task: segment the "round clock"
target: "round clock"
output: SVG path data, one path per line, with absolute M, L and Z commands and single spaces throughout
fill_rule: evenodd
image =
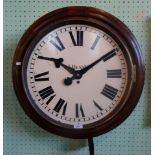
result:
M 33 121 L 43 128 L 58 135 L 73 138 L 85 138 L 97 136 L 113 129 L 126 119 L 133 110 L 137 103 L 142 91 L 144 80 L 144 65 L 140 48 L 134 36 L 131 32 L 120 20 L 108 13 L 92 7 L 66 7 L 49 13 L 40 18 L 31 25 L 20 40 L 16 49 L 13 61 L 13 82 L 16 94 L 24 110 Z

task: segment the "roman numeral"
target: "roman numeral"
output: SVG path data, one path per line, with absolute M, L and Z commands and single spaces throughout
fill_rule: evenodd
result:
M 55 41 L 52 40 L 49 41 L 60 51 L 64 50 L 65 48 L 60 39 L 58 36 L 55 37 Z M 57 41 L 55 42 L 55 41 Z M 56 43 L 56 42 L 58 42 Z
M 65 115 L 67 106 L 67 102 L 66 104 L 64 100 L 60 98 L 58 102 L 54 108 L 53 110 L 57 112 L 58 114 L 62 108 L 62 115 Z
M 116 49 L 115 49 L 111 50 L 111 51 L 104 55 L 103 60 L 104 62 L 108 60 L 116 55 Z
M 76 118 L 81 117 L 79 116 L 85 117 L 85 115 L 81 104 L 76 104 L 75 107 L 75 114 Z
M 121 78 L 122 74 L 121 69 L 117 69 L 113 70 L 107 70 L 107 78 Z
M 83 46 L 83 31 L 75 31 L 76 35 L 75 35 L 76 37 L 74 37 L 74 35 L 73 34 L 72 31 L 69 31 L 70 37 L 71 37 L 71 39 L 74 46 Z M 76 39 L 75 38 L 76 38 Z
M 51 96 L 46 103 L 48 105 L 56 95 L 55 94 Z
M 93 102 L 96 108 L 100 110 L 100 111 L 103 110 L 93 99 Z
M 106 84 L 104 88 L 101 93 L 102 94 L 108 98 L 112 100 L 114 99 L 118 91 L 117 89 L 110 86 Z
M 97 36 L 91 47 L 92 50 L 94 50 L 100 38 L 101 37 Z
M 44 99 L 52 95 L 54 95 L 54 91 L 51 86 L 49 86 L 39 91 L 39 93 L 42 99 Z
M 34 80 L 37 81 L 49 81 L 49 77 L 43 77 L 49 74 L 49 71 L 41 73 L 40 74 L 34 75 Z

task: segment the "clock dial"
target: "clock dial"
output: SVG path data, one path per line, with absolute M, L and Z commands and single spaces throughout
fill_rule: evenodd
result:
M 102 119 L 109 115 L 118 106 L 123 96 L 127 86 L 128 78 L 128 66 L 123 52 L 113 37 L 100 29 L 86 25 L 74 24 L 60 27 L 48 32 L 45 36 L 41 38 L 30 53 L 27 60 L 25 60 L 25 64 L 27 64 L 26 71 L 26 82 L 24 83 L 26 91 L 28 91 L 28 97 L 31 103 L 32 103 L 51 119 L 64 124 L 70 125 L 75 129 L 78 122 L 82 128 L 86 125 L 93 123 Z

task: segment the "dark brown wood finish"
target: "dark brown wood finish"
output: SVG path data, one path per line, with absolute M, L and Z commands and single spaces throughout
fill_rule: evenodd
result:
M 82 7 L 79 6 L 75 7 L 68 7 L 56 10 L 47 14 L 39 19 L 29 27 L 20 40 L 16 49 L 13 61 L 12 68 L 12 74 L 14 87 L 15 91 L 20 103 L 24 110 L 33 121 L 43 128 L 51 132 L 61 136 L 73 138 L 85 138 L 97 136 L 107 132 L 118 126 L 121 123 L 128 117 L 133 110 L 137 103 L 140 97 L 142 90 L 144 82 L 144 64 L 140 48 L 134 36 L 131 32 L 120 20 L 108 13 L 98 9 L 90 7 Z M 129 72 L 127 88 L 125 91 L 125 93 L 116 109 L 106 117 L 103 119 L 94 123 L 87 125 L 85 125 L 83 129 L 75 129 L 72 127 L 57 122 L 51 119 L 47 116 L 38 108 L 31 102 L 26 94 L 27 92 L 24 84 L 25 82 L 25 68 L 28 57 L 31 52 L 36 44 L 44 35 L 58 27 L 70 24 L 81 24 L 90 25 L 98 28 L 106 32 L 114 38 L 119 45 L 122 50 L 127 61 Z M 17 62 L 21 62 L 21 65 L 16 65 Z M 135 67 L 135 72 L 133 71 Z

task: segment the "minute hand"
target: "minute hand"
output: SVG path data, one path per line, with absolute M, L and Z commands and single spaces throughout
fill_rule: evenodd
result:
M 83 75 L 84 74 L 90 69 L 97 64 L 102 60 L 105 61 L 112 57 L 112 56 L 116 55 L 116 50 L 118 49 L 114 49 L 108 52 L 108 53 L 104 55 L 100 58 L 91 64 L 84 68 L 79 71 L 79 74 Z

